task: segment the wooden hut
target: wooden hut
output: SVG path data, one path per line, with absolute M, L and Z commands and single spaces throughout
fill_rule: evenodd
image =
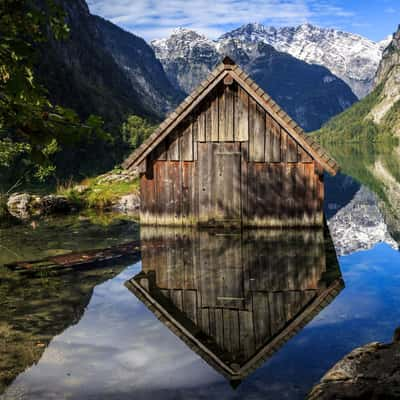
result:
M 270 357 L 335 298 L 344 285 L 328 230 L 317 229 L 301 230 L 244 230 L 237 234 L 171 227 L 143 227 L 141 231 L 142 255 L 142 271 L 126 283 L 127 287 L 171 330 L 214 368 L 232 382 L 240 381 Z
M 199 86 L 123 164 L 126 169 L 138 168 L 141 175 L 141 223 L 155 225 L 230 225 L 276 227 L 322 226 L 324 189 L 322 172 L 326 171 L 334 175 L 338 169 L 336 162 L 310 137 L 255 83 L 227 56 L 222 63 Z

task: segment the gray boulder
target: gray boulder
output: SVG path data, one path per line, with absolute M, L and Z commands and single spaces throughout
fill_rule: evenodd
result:
M 139 211 L 140 207 L 140 197 L 138 193 L 134 193 L 132 194 L 126 195 L 119 198 L 117 202 L 113 205 L 113 209 L 117 211 L 128 213 L 135 213 Z
M 17 193 L 10 196 L 7 202 L 7 209 L 11 215 L 19 219 L 28 219 L 34 216 L 38 216 L 59 213 L 67 213 L 73 211 L 77 208 L 75 204 L 73 204 L 64 196 L 53 195 L 41 196 L 31 195 L 27 193 Z
M 15 217 L 19 219 L 28 219 L 31 215 L 30 208 L 31 210 L 31 204 L 33 200 L 33 196 L 27 193 L 17 193 L 10 196 L 7 202 L 7 207 L 10 214 Z

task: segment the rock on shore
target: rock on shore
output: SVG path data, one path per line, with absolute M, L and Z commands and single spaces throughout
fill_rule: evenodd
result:
M 35 215 L 45 215 L 57 213 L 67 213 L 76 210 L 76 205 L 71 203 L 67 198 L 63 196 L 53 195 L 39 196 L 26 193 L 17 193 L 10 196 L 7 202 L 7 207 L 10 214 L 19 219 L 27 219 Z
M 395 331 L 394 342 L 390 344 L 385 344 L 374 342 L 354 350 L 337 363 L 321 380 L 319 384 L 315 386 L 309 395 L 307 400 L 327 400 L 350 399 L 366 399 L 370 400 L 379 399 L 400 399 L 400 327 Z

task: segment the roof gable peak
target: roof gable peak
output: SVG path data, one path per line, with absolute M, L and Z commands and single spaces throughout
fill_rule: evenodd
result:
M 153 134 L 123 162 L 123 167 L 127 169 L 140 164 L 145 158 L 155 147 L 158 143 L 171 133 L 174 128 L 196 107 L 201 103 L 204 99 L 216 86 L 220 82 L 227 76 L 235 81 L 240 86 L 267 112 L 291 135 L 293 139 L 299 143 L 312 157 L 319 162 L 326 171 L 333 175 L 339 171 L 339 167 L 335 160 L 331 158 L 313 138 L 304 133 L 303 129 L 262 89 L 228 56 L 225 56 L 222 61 L 194 91 L 170 114 Z

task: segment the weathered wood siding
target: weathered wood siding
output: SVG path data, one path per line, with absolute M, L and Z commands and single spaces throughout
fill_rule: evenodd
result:
M 245 91 L 235 83 L 228 85 L 220 84 L 199 106 L 196 111 L 157 147 L 146 160 L 146 173 L 141 177 L 142 199 L 141 222 L 145 224 L 170 225 L 191 225 L 199 222 L 209 224 L 242 223 L 247 226 L 309 226 L 322 224 L 323 180 L 321 168 L 290 134 Z
M 207 232 L 162 228 L 155 229 L 144 227 L 141 232 L 142 254 L 142 270 L 148 276 L 152 276 L 152 289 L 162 294 L 165 307 L 175 316 L 174 307 L 181 312 L 199 329 L 218 346 L 214 351 L 223 355 L 229 353 L 230 361 L 242 364 L 252 357 L 254 353 L 274 337 L 310 303 L 326 287 L 320 282 L 327 269 L 323 230 L 280 232 L 245 233 L 234 235 L 212 235 Z

